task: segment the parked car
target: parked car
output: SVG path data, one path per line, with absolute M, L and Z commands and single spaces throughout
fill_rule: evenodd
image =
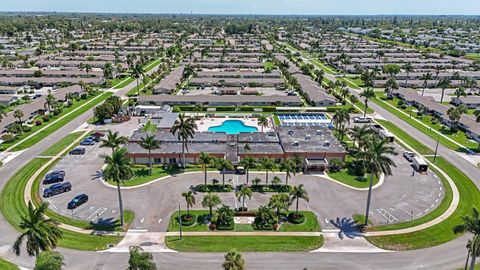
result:
M 70 182 L 65 182 L 63 183 L 57 183 L 52 185 L 44 190 L 43 197 L 47 198 L 58 194 L 63 193 L 70 191 L 72 187 Z
M 352 120 L 354 120 L 354 123 L 371 123 L 372 121 L 372 119 L 368 117 L 356 117 Z
M 80 206 L 88 201 L 88 196 L 85 194 L 80 194 L 75 197 L 68 203 L 67 208 L 70 209 L 74 209 Z
M 96 132 L 92 134 L 93 136 L 98 137 L 103 137 L 106 135 L 104 133 L 100 132 Z
M 85 154 L 85 148 L 76 148 L 72 150 L 68 153 L 71 155 L 81 155 Z
M 414 157 L 415 157 L 415 154 L 412 152 L 407 151 L 403 153 L 404 158 L 410 162 L 412 162 Z
M 61 170 L 55 170 L 57 171 L 48 172 L 50 173 L 46 174 L 44 181 L 43 179 L 43 184 L 50 184 L 59 182 L 63 182 L 64 180 L 65 175 L 65 171 Z
M 91 135 L 87 138 L 85 138 L 91 140 L 95 142 L 100 142 L 101 138 L 101 137 L 94 136 L 93 134 Z
M 85 139 L 79 143 L 81 144 L 79 145 L 86 146 L 90 146 L 95 144 L 95 142 L 91 139 L 87 138 Z

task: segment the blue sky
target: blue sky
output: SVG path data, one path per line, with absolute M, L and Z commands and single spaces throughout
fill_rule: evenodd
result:
M 311 14 L 315 15 L 330 14 L 459 14 L 480 15 L 480 0 L 1 0 L 0 11 L 47 11 L 98 12 L 143 13 L 178 13 L 239 14 Z

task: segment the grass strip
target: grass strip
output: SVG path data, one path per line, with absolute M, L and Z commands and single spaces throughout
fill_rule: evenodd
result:
M 236 249 L 240 252 L 304 252 L 314 250 L 320 248 L 324 242 L 323 236 L 238 236 L 186 236 L 181 239 L 177 236 L 167 236 L 166 241 L 167 247 L 171 249 L 183 252 L 225 252 L 232 249 Z
M 0 269 L 5 270 L 17 270 L 20 268 L 15 265 L 7 261 L 0 258 Z
M 350 174 L 347 169 L 344 169 L 337 172 L 330 172 L 329 171 L 328 176 L 334 180 L 349 186 L 357 188 L 368 188 L 370 180 L 370 174 L 366 173 L 363 177 Z M 377 184 L 379 179 L 375 176 L 373 180 L 373 185 Z
M 75 132 L 70 134 L 69 134 L 53 145 L 51 146 L 40 154 L 42 156 L 55 156 L 80 137 L 84 132 Z

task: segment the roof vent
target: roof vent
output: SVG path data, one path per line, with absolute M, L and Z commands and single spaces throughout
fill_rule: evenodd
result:
M 322 131 L 320 130 L 316 130 L 315 134 L 318 135 L 322 135 Z
M 305 140 L 310 140 L 311 138 L 310 134 L 308 134 L 305 136 Z
M 325 147 L 329 147 L 330 146 L 330 142 L 328 141 L 324 141 L 324 145 Z
M 294 141 L 293 144 L 293 146 L 299 146 L 299 142 L 298 141 Z
M 294 131 L 292 130 L 288 130 L 287 133 L 289 135 L 293 135 Z

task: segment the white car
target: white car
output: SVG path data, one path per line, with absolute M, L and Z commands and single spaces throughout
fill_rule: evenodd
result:
M 354 119 L 354 123 L 371 123 L 372 121 L 372 119 L 368 117 L 355 117 Z
M 408 160 L 410 162 L 412 162 L 414 157 L 415 157 L 415 154 L 412 152 L 407 151 L 403 153 L 404 158 Z

